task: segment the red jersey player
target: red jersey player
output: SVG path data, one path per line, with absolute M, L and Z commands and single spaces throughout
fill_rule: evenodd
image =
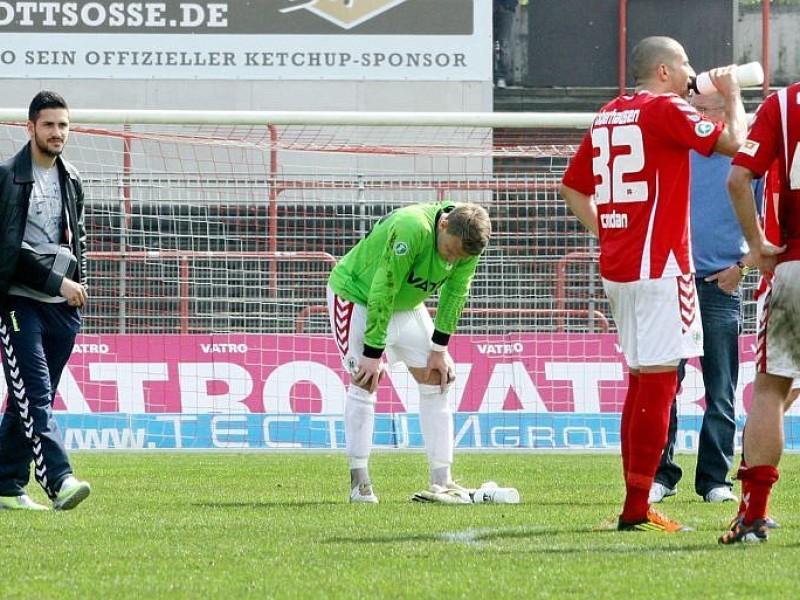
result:
M 617 526 L 619 530 L 675 532 L 686 528 L 649 507 L 648 496 L 667 436 L 669 414 L 677 386 L 677 369 L 680 359 L 702 355 L 702 326 L 696 304 L 689 232 L 689 149 L 708 155 L 715 151 L 732 157 L 745 137 L 746 122 L 739 89 L 732 66 L 711 70 L 711 78 L 724 100 L 727 124 L 708 121 L 685 101 L 690 80 L 695 74 L 681 44 L 668 37 L 647 37 L 633 49 L 632 66 L 636 87 L 635 93 L 616 98 L 600 110 L 566 172 L 560 192 L 571 210 L 600 239 L 600 272 L 618 329 L 620 342 L 629 370 L 629 383 L 622 413 L 620 439 L 627 496 Z
M 778 467 L 784 446 L 783 413 L 792 404 L 789 395 L 793 379 L 800 377 L 800 362 L 798 330 L 800 324 L 800 180 L 800 82 L 769 95 L 757 112 L 746 141 L 733 160 L 728 186 L 735 210 L 750 248 L 752 261 L 765 273 L 773 273 L 765 294 L 757 339 L 756 362 L 757 371 L 750 410 L 744 431 L 743 460 L 737 477 L 742 481 L 744 514 L 740 513 L 734 521 L 731 530 L 718 539 L 720 543 L 761 542 L 767 539 L 767 509 L 772 487 L 779 477 Z M 768 240 L 776 238 L 766 236 L 752 208 L 744 207 L 745 200 L 753 201 L 752 192 L 744 189 L 754 178 L 763 176 L 774 162 L 778 179 L 777 200 L 778 247 Z

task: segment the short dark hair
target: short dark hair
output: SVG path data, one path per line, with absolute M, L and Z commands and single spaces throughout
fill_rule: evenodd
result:
M 42 110 L 49 109 L 68 109 L 68 105 L 61 95 L 53 91 L 43 90 L 36 94 L 29 105 L 28 118 L 31 122 L 36 122 Z
M 681 47 L 679 43 L 672 38 L 664 36 L 651 36 L 643 39 L 633 48 L 631 61 L 635 85 L 639 85 L 653 78 L 653 71 L 661 64 L 669 61 L 674 57 Z

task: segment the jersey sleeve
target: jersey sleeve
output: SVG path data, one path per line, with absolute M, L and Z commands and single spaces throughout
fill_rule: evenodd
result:
M 387 224 L 389 228 L 386 242 L 377 259 L 378 263 L 370 288 L 367 306 L 367 317 L 364 355 L 373 358 L 380 357 L 385 347 L 388 324 L 394 311 L 395 298 L 408 275 L 420 250 L 423 238 L 424 229 L 411 227 L 409 223 L 401 219 L 396 219 Z
M 746 168 L 759 177 L 763 176 L 769 169 L 779 152 L 781 131 L 777 96 L 774 94 L 769 96 L 757 111 L 748 133 L 747 138 L 733 159 L 732 164 Z
M 459 262 L 454 268 L 452 273 L 441 288 L 438 307 L 436 312 L 434 324 L 436 331 L 449 337 L 455 330 L 462 311 L 468 297 L 470 288 L 480 257 L 476 256 Z
M 587 195 L 593 195 L 595 190 L 595 179 L 592 166 L 593 155 L 594 151 L 591 142 L 591 129 L 584 137 L 577 151 L 571 160 L 563 178 L 562 183 L 567 186 L 580 192 Z
M 659 138 L 667 137 L 677 145 L 690 148 L 705 156 L 710 156 L 719 137 L 726 126 L 724 122 L 714 122 L 699 114 L 697 110 L 682 98 L 674 95 L 660 97 L 660 110 L 655 111 L 656 120 L 652 124 L 653 128 L 657 130 Z

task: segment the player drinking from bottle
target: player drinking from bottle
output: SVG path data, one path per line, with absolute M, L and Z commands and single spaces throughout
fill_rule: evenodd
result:
M 620 96 L 600 109 L 563 178 L 562 194 L 570 209 L 589 230 L 600 237 L 600 275 L 618 328 L 620 342 L 629 370 L 629 382 L 622 413 L 620 437 L 626 496 L 617 526 L 619 530 L 679 531 L 685 527 L 650 508 L 648 496 L 667 436 L 670 409 L 677 386 L 677 366 L 681 359 L 702 355 L 702 331 L 694 282 L 689 233 L 689 149 L 707 156 L 714 152 L 733 156 L 746 135 L 746 122 L 738 85 L 731 66 L 710 71 L 710 77 L 723 99 L 726 118 L 715 124 L 702 116 L 685 100 L 694 71 L 682 46 L 669 37 L 647 37 L 633 49 L 632 62 L 636 92 Z

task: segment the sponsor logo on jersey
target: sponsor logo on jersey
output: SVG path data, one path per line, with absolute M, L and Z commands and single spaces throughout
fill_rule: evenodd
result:
M 739 149 L 739 152 L 743 153 L 753 158 L 757 152 L 759 147 L 759 143 L 751 140 L 747 139 L 742 145 Z
M 402 241 L 397 241 L 394 246 L 394 251 L 397 256 L 405 256 L 408 252 L 408 245 Z
M 612 212 L 610 213 L 600 215 L 600 223 L 602 228 L 607 229 L 625 229 L 628 225 L 628 214 Z
M 715 127 L 713 123 L 709 121 L 699 121 L 695 126 L 695 132 L 698 137 L 707 137 L 713 133 L 715 129 Z
M 416 275 L 412 270 L 407 277 L 407 283 L 423 291 L 433 293 L 441 286 L 444 281 L 436 282 L 429 281 Z

